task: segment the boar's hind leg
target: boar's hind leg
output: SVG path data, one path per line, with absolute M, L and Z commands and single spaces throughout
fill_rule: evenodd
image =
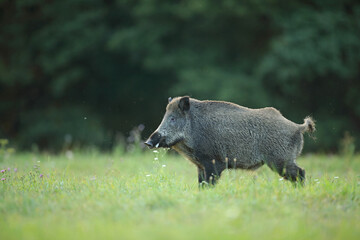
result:
M 289 181 L 295 182 L 297 181 L 303 184 L 305 180 L 305 170 L 299 167 L 294 163 L 287 165 L 286 167 L 284 175 L 284 179 L 291 180 Z
M 289 180 L 293 182 L 299 181 L 300 183 L 304 183 L 305 179 L 305 170 L 301 168 L 296 165 L 295 161 L 287 162 L 283 160 L 276 160 L 278 161 L 273 161 L 267 162 L 267 164 L 272 170 L 277 172 L 280 176 L 287 180 Z

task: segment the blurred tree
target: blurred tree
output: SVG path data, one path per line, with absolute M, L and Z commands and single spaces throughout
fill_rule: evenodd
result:
M 360 91 L 360 5 L 350 1 L 334 1 L 329 5 L 328 1 L 318 1 L 298 9 L 289 16 L 280 18 L 278 25 L 282 28 L 282 33 L 273 39 L 271 49 L 264 56 L 257 69 L 257 76 L 268 90 L 272 97 L 268 103 L 277 106 L 295 118 L 300 120 L 302 115 L 308 112 L 312 113 L 318 121 L 318 145 L 325 149 L 335 148 L 334 142 L 339 140 L 347 129 L 357 130 L 357 138 L 359 138 L 360 120 L 359 99 L 355 97 Z
M 70 135 L 73 142 L 80 146 L 90 144 L 110 148 L 118 132 L 127 133 L 132 127 L 144 122 L 146 126 L 144 133 L 149 134 L 161 120 L 168 96 L 188 94 L 197 98 L 230 100 L 249 107 L 274 106 L 281 110 L 285 116 L 296 122 L 301 122 L 305 115 L 312 114 L 318 121 L 318 140 L 314 148 L 325 150 L 335 150 L 346 129 L 358 140 L 360 136 L 359 72 L 360 62 L 360 3 L 354 0 L 304 1 L 247 1 L 227 0 L 223 1 L 203 0 L 196 1 L 140 0 L 66 0 L 58 1 L 24 0 L 2 0 L 0 4 L 0 117 L 0 134 L 16 140 L 21 147 L 28 148 L 34 143 L 43 148 L 61 149 Z M 83 121 L 86 116 L 90 121 Z
M 30 1 L 21 0 L 17 1 L 1 1 L 2 18 L 0 32 L 0 51 L 2 52 L 0 62 L 0 105 L 2 132 L 7 137 L 17 139 L 20 146 L 27 148 L 36 143 L 42 148 L 60 149 L 64 143 L 64 137 L 72 133 L 75 142 L 86 144 L 98 144 L 98 146 L 108 147 L 112 145 L 117 132 L 126 132 L 134 126 L 145 121 L 154 125 L 163 106 L 160 102 L 166 103 L 166 90 L 169 83 L 163 81 L 169 74 L 163 71 L 150 71 L 143 66 L 143 62 L 133 60 L 137 53 L 128 48 L 117 51 L 112 42 L 119 29 L 125 28 L 132 21 L 131 6 L 123 1 L 86 1 L 82 0 L 66 1 L 44 1 L 36 0 Z M 86 116 L 93 124 L 81 124 Z M 152 101 L 145 101 L 151 96 Z

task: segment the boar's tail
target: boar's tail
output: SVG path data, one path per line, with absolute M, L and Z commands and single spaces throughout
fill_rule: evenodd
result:
M 301 131 L 302 133 L 307 132 L 312 133 L 316 130 L 315 127 L 315 121 L 310 117 L 306 117 L 304 120 L 304 124 L 300 125 L 301 129 Z

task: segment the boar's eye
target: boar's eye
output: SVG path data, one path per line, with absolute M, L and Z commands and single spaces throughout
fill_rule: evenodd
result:
M 170 120 L 171 122 L 175 122 L 175 118 L 173 117 L 171 117 Z

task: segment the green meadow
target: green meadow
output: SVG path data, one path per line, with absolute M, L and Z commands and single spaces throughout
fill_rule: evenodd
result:
M 359 239 L 360 233 L 360 156 L 312 155 L 304 155 L 297 160 L 298 164 L 306 169 L 307 179 L 305 187 L 295 187 L 265 166 L 254 172 L 238 170 L 226 170 L 217 185 L 199 190 L 197 182 L 197 170 L 191 163 L 177 155 L 163 151 L 157 152 L 148 151 L 142 152 L 104 154 L 96 151 L 70 152 L 59 155 L 24 153 L 16 153 L 0 161 L 1 172 L 0 193 L 0 240 L 21 239 L 155 239 L 355 239 Z

